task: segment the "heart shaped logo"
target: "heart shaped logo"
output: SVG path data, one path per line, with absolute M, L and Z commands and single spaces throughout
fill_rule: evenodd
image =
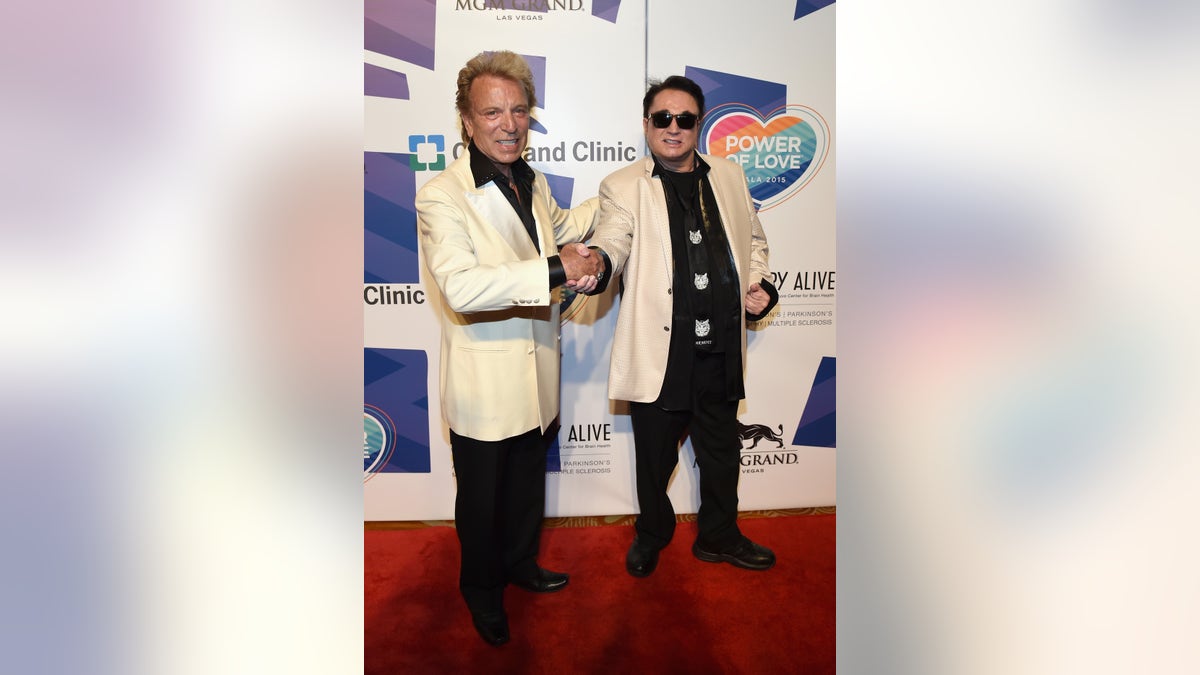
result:
M 814 110 L 805 106 L 790 104 L 782 107 L 765 116 L 753 107 L 738 103 L 729 103 L 715 108 L 706 115 L 701 135 L 701 152 L 727 158 L 740 164 L 745 172 L 751 196 L 760 211 L 774 207 L 793 196 L 813 178 L 823 165 L 828 151 L 828 128 L 822 117 Z

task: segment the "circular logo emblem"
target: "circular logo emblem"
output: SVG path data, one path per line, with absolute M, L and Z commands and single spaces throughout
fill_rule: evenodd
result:
M 578 314 L 587 303 L 589 296 L 577 293 L 563 285 L 561 288 L 561 300 L 559 305 L 560 313 L 560 325 L 564 325 L 573 317 Z
M 396 439 L 396 429 L 390 418 L 381 409 L 364 403 L 364 441 L 363 445 L 364 461 L 364 482 L 372 477 L 386 465 L 394 450 Z

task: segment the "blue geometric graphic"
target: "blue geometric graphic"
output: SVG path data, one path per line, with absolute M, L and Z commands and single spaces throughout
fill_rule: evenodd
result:
M 366 348 L 364 355 L 364 469 L 369 474 L 382 472 L 427 473 L 431 471 L 427 380 L 428 360 L 425 350 Z
M 372 284 L 419 283 L 419 265 L 415 206 L 415 173 L 411 166 L 412 160 L 408 154 L 364 152 L 364 282 Z
M 546 471 L 551 472 L 561 472 L 561 449 L 558 431 L 560 426 L 556 423 L 547 430 L 550 441 L 547 453 Z
M 547 57 L 521 54 L 529 66 L 533 77 L 536 98 L 539 103 L 538 107 L 546 110 L 546 79 Z M 536 118 L 530 117 L 530 129 L 539 133 L 548 134 L 547 128 Z
M 834 3 L 834 0 L 797 0 L 795 10 L 794 19 L 798 19 Z
M 573 192 L 574 177 L 562 176 L 547 173 L 544 174 L 553 197 L 558 206 L 563 209 L 570 209 Z
M 593 0 L 592 7 L 592 15 L 596 17 L 615 24 L 617 20 L 617 16 L 620 8 L 621 0 Z
M 706 109 L 711 110 L 724 104 L 737 102 L 751 106 L 765 114 L 785 105 L 787 93 L 786 85 L 722 72 L 687 66 L 684 75 L 696 82 L 704 92 Z
M 406 74 L 393 71 L 368 63 L 364 63 L 364 95 L 369 96 L 405 100 L 409 99 L 410 93 Z
M 836 358 L 823 356 L 815 375 L 812 387 L 795 435 L 792 444 L 797 445 L 836 448 Z
M 540 104 L 539 107 L 545 109 L 546 97 L 546 70 L 547 58 L 544 56 L 538 56 L 526 54 L 522 54 L 522 56 L 529 66 L 532 73 L 536 97 Z
M 388 0 L 367 2 L 364 8 L 364 45 L 367 50 L 382 54 L 433 70 L 435 54 L 436 18 L 436 0 Z

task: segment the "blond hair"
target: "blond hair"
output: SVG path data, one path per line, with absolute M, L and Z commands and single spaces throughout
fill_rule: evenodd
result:
M 510 80 L 521 86 L 526 95 L 528 105 L 530 109 L 537 105 L 536 93 L 531 70 L 523 57 L 511 51 L 482 52 L 468 61 L 458 74 L 457 81 L 456 108 L 459 114 L 460 134 L 464 145 L 470 143 L 466 128 L 461 120 L 471 112 L 470 89 L 475 79 L 481 75 L 490 75 Z

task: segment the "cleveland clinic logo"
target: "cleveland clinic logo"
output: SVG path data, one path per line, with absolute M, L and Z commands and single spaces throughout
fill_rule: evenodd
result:
M 434 134 L 429 136 L 413 134 L 408 137 L 409 155 L 409 168 L 414 171 L 440 171 L 446 168 L 445 139 L 444 135 Z
M 744 170 L 753 201 L 760 211 L 774 207 L 790 198 L 810 182 L 823 165 L 828 153 L 829 129 L 823 118 L 814 109 L 790 103 L 764 115 L 751 106 L 740 103 L 726 103 L 709 111 L 702 126 L 699 142 L 701 152 L 727 158 L 740 164 Z

